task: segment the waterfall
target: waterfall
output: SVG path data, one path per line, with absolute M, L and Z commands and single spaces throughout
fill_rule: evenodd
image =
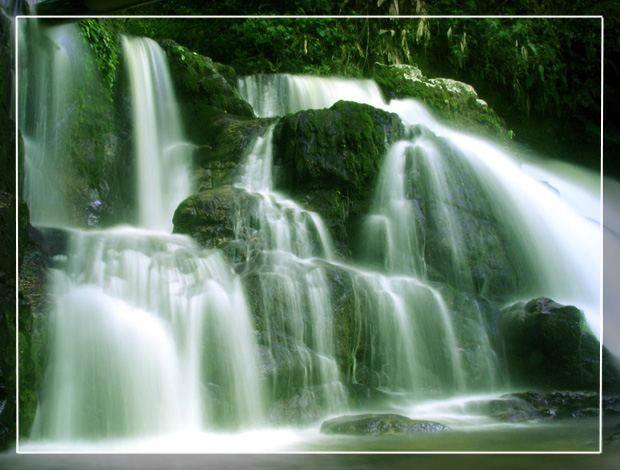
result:
M 55 29 L 52 46 L 32 67 L 52 70 L 50 98 L 20 55 L 20 120 L 26 148 L 23 193 L 31 209 L 33 224 L 65 227 L 67 252 L 50 260 L 52 301 L 49 324 L 49 356 L 31 436 L 33 448 L 48 445 L 71 449 L 75 443 L 113 448 L 120 442 L 150 441 L 149 450 L 175 450 L 176 438 L 198 444 L 191 451 L 218 450 L 219 438 L 267 427 L 297 426 L 314 430 L 325 417 L 356 411 L 410 409 L 426 401 L 501 390 L 510 384 L 496 353 L 482 306 L 486 297 L 498 302 L 543 295 L 583 308 L 593 332 L 598 332 L 598 236 L 596 220 L 587 221 L 567 203 L 571 186 L 552 181 L 558 191 L 537 180 L 543 173 L 529 168 L 530 177 L 516 159 L 487 141 L 453 131 L 435 120 L 421 104 L 411 100 L 384 101 L 376 83 L 370 80 L 330 79 L 284 75 L 244 77 L 238 88 L 260 116 L 279 116 L 300 110 L 327 107 L 344 98 L 398 113 L 406 128 L 406 138 L 391 144 L 382 161 L 373 195 L 358 234 L 360 253 L 339 254 L 322 217 L 278 189 L 274 182 L 274 125 L 268 127 L 249 143 L 234 186 L 259 201 L 254 212 L 236 214 L 235 237 L 249 248 L 243 262 L 232 267 L 219 250 L 202 249 L 187 236 L 170 234 L 172 215 L 179 203 L 193 192 L 189 182 L 191 144 L 185 140 L 164 53 L 154 40 L 122 37 L 131 100 L 138 225 L 86 231 L 71 228 L 63 196 L 63 149 L 75 127 L 62 84 L 78 88 L 79 63 L 66 64 L 58 54 L 72 50 L 74 39 L 62 42 L 71 27 Z M 512 279 L 488 276 L 478 261 L 509 265 L 516 274 Z M 582 213 L 595 214 L 595 203 L 579 198 Z
M 318 215 L 303 209 L 299 205 L 273 190 L 272 168 L 273 150 L 272 143 L 273 125 L 264 135 L 257 137 L 249 154 L 237 187 L 261 196 L 261 200 L 256 214 L 245 214 L 245 222 L 240 230 L 252 228 L 251 219 L 258 219 L 258 230 L 264 257 L 258 281 L 262 300 L 260 321 L 264 324 L 268 368 L 273 371 L 271 380 L 272 400 L 276 402 L 299 390 L 311 403 L 309 412 L 315 417 L 345 409 L 346 396 L 335 357 L 335 339 L 328 285 L 318 257 L 333 259 L 333 250 L 329 233 Z M 279 372 L 279 363 L 287 363 L 286 374 Z
M 262 402 L 253 348 L 254 344 L 247 305 L 238 279 L 217 252 L 199 252 L 191 239 L 177 235 L 168 235 L 128 227 L 99 231 L 71 233 L 69 257 L 62 269 L 54 271 L 54 295 L 56 302 L 51 321 L 51 356 L 46 375 L 46 381 L 33 432 L 33 438 L 68 440 L 153 435 L 189 429 L 249 426 L 261 419 Z
M 380 89 L 374 81 L 365 79 L 324 78 L 309 76 L 298 76 L 286 74 L 273 74 L 271 75 L 255 75 L 239 78 L 238 83 L 239 93 L 252 105 L 257 116 L 264 117 L 281 116 L 307 109 L 315 109 L 326 108 L 341 100 L 361 102 L 379 107 L 384 103 Z
M 22 197 L 29 204 L 31 221 L 36 225 L 59 226 L 67 224 L 70 219 L 63 185 L 66 181 L 65 166 L 72 139 L 72 133 L 77 123 L 76 109 L 80 90 L 84 88 L 89 91 L 96 89 L 96 85 L 88 74 L 88 67 L 92 66 L 88 59 L 88 55 L 79 36 L 79 30 L 76 25 L 40 28 L 35 20 L 19 21 L 19 88 L 18 119 L 24 146 L 24 165 L 20 187 Z
M 330 239 L 319 236 L 319 243 L 308 245 L 307 234 L 321 234 L 325 231 L 317 221 L 317 215 L 308 213 L 282 195 L 274 193 L 270 170 L 272 163 L 272 128 L 265 135 L 257 138 L 248 158 L 238 187 L 262 194 L 259 233 L 270 238 L 262 245 L 268 249 L 267 263 L 272 268 L 261 268 L 261 284 L 267 323 L 278 317 L 277 323 L 297 322 L 296 345 L 287 344 L 285 349 L 317 351 L 316 346 L 301 334 L 303 325 L 311 330 L 309 338 L 315 338 L 312 316 L 303 323 L 301 311 L 308 308 L 303 302 L 303 292 L 320 282 L 321 288 L 313 292 L 327 294 L 329 287 L 320 267 L 327 263 L 344 270 L 351 279 L 356 307 L 354 327 L 358 336 L 363 336 L 364 352 L 353 350 L 350 358 L 353 362 L 349 378 L 354 382 L 372 383 L 374 387 L 412 400 L 439 393 L 451 394 L 465 391 L 472 387 L 459 353 L 460 346 L 451 317 L 440 293 L 424 281 L 422 261 L 415 240 L 415 224 L 413 207 L 405 198 L 407 176 L 395 161 L 402 158 L 397 147 L 386 160 L 375 199 L 375 211 L 381 212 L 387 205 L 389 214 L 370 215 L 369 219 L 392 219 L 385 238 L 370 230 L 363 237 L 378 245 L 377 251 L 388 254 L 380 263 L 384 268 L 384 274 L 341 264 L 334 257 Z M 260 76 L 240 79 L 240 90 L 255 108 L 259 114 L 311 108 L 316 104 L 331 105 L 348 84 L 348 96 L 359 101 L 377 104 L 380 97 L 376 83 L 369 81 L 283 76 L 276 75 L 270 79 Z M 500 383 L 500 372 L 478 313 L 478 322 L 465 336 L 479 344 L 478 361 L 485 363 L 479 382 L 490 388 Z M 316 298 L 326 322 L 333 315 L 328 301 Z M 268 334 L 271 351 L 275 337 L 288 328 L 280 326 Z M 309 265 L 317 277 L 313 279 L 298 274 L 299 269 L 308 270 Z M 334 334 L 323 339 L 322 344 L 331 344 L 329 351 L 333 355 Z M 362 355 L 365 371 L 355 362 L 358 355 Z M 285 89 L 282 95 L 270 96 L 271 91 Z M 301 214 L 305 223 L 300 226 Z M 265 97 L 269 98 L 267 105 L 263 102 Z M 275 298 L 270 292 L 279 292 Z
M 264 420 L 264 396 L 259 376 L 254 332 L 249 309 L 239 278 L 217 251 L 203 251 L 187 236 L 165 234 L 177 204 L 189 193 L 189 161 L 165 59 L 159 46 L 152 40 L 122 38 L 131 83 L 140 209 L 140 227 L 119 227 L 96 231 L 68 230 L 66 256 L 56 257 L 50 273 L 53 302 L 49 323 L 49 357 L 32 432 L 33 442 L 90 442 L 153 437 L 178 433 L 198 433 L 217 430 L 251 429 Z M 34 197 L 28 201 L 36 214 L 41 208 Z M 27 98 L 32 97 L 28 90 L 22 90 Z
M 576 305 L 585 312 L 589 327 L 600 338 L 600 195 L 597 188 L 584 194 L 583 188 L 576 188 L 558 175 L 552 178 L 556 187 L 551 187 L 546 180 L 540 181 L 541 170 L 510 155 L 489 141 L 455 131 L 437 121 L 422 104 L 411 99 L 384 101 L 375 82 L 369 81 L 283 75 L 265 76 L 257 75 L 239 80 L 239 90 L 260 115 L 273 116 L 317 106 L 328 107 L 339 99 L 349 99 L 397 113 L 408 129 L 409 138 L 394 144 L 388 153 L 379 178 L 373 205 L 365 223 L 363 239 L 371 240 L 364 248 L 366 262 L 387 272 L 409 273 L 424 280 L 427 276 L 424 248 L 433 229 L 441 241 L 443 262 L 449 264 L 449 281 L 457 288 L 473 289 L 485 294 L 492 288 L 481 284 L 466 260 L 466 248 L 476 230 L 467 220 L 456 221 L 454 209 L 459 207 L 470 213 L 487 212 L 496 218 L 499 229 L 494 246 L 487 246 L 488 250 L 500 249 L 519 274 L 519 285 L 508 286 L 514 301 L 544 295 L 563 303 Z M 421 224 L 421 201 L 430 201 L 434 209 L 426 213 L 434 220 Z M 284 90 L 281 104 L 266 90 Z M 464 194 L 460 190 L 464 182 L 475 189 Z
M 559 175 L 552 177 L 553 187 L 548 182 L 549 174 L 537 169 L 534 162 L 530 163 L 523 157 L 523 163 L 484 139 L 457 132 L 435 120 L 420 104 L 410 100 L 393 100 L 387 108 L 398 113 L 406 124 L 427 126 L 439 138 L 448 140 L 458 151 L 462 163 L 475 178 L 487 200 L 487 210 L 496 217 L 505 234 L 511 237 L 512 253 L 508 253 L 524 274 L 524 284 L 515 291 L 515 298 L 531 298 L 543 294 L 561 303 L 575 305 L 584 311 L 589 327 L 596 336 L 600 338 L 600 245 L 601 228 L 600 219 L 600 187 L 577 187 Z M 455 179 L 451 187 L 460 187 Z
M 138 181 L 139 224 L 144 227 L 168 231 L 172 230 L 172 216 L 179 203 L 192 193 L 188 177 L 191 154 L 191 145 L 184 141 L 181 128 L 181 122 L 164 54 L 156 42 L 150 39 L 122 37 L 123 49 L 130 78 Z

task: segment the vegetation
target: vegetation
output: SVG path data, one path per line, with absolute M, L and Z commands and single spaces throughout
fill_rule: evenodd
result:
M 519 141 L 532 145 L 547 153 L 571 157 L 598 169 L 600 140 L 601 22 L 599 18 L 403 18 L 401 15 L 474 14 L 518 15 L 611 13 L 614 7 L 600 8 L 596 2 L 559 2 L 546 8 L 531 0 L 522 0 L 513 7 L 498 1 L 480 8 L 471 2 L 408 0 L 318 2 L 302 1 L 283 7 L 274 2 L 228 0 L 206 6 L 197 0 L 159 1 L 141 8 L 128 10 L 129 14 L 235 15 L 250 12 L 261 15 L 356 15 L 351 18 L 249 18 L 118 20 L 125 32 L 172 39 L 194 51 L 231 66 L 240 74 L 287 72 L 300 74 L 372 76 L 374 63 L 391 64 L 417 64 L 428 78 L 439 77 L 456 79 L 473 85 L 483 99 L 505 119 Z M 364 18 L 358 15 L 400 15 L 400 17 Z M 584 154 L 591 154 L 590 160 L 584 161 Z

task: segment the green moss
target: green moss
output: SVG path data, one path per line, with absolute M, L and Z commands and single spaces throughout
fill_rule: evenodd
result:
M 119 64 L 120 48 L 118 34 L 104 19 L 86 19 L 79 22 L 81 33 L 93 52 L 99 69 L 102 75 L 108 91 L 113 90 L 115 83 Z
M 171 40 L 161 40 L 160 44 L 168 59 L 171 75 L 179 94 L 186 96 L 199 97 L 202 105 L 211 105 L 233 114 L 243 116 L 254 116 L 251 106 L 241 98 L 236 89 L 236 72 L 230 67 L 215 63 L 209 58 L 193 52 Z
M 374 78 L 387 96 L 391 98 L 415 98 L 425 103 L 437 117 L 448 122 L 455 128 L 470 132 L 480 133 L 499 140 L 506 144 L 510 142 L 514 134 L 506 128 L 500 117 L 485 103 L 480 100 L 472 87 L 464 83 L 446 79 L 429 79 L 415 66 L 402 65 L 398 66 L 387 66 L 380 64 L 375 64 L 373 68 Z
M 382 159 L 390 144 L 403 136 L 404 128 L 398 116 L 365 104 L 339 101 L 329 109 L 309 110 L 285 116 L 278 123 L 274 131 L 274 161 L 280 168 L 276 185 L 283 188 L 296 197 L 309 209 L 318 212 L 327 222 L 337 248 L 344 256 L 349 256 L 349 233 L 351 224 L 355 225 L 357 220 L 368 207 L 373 194 Z

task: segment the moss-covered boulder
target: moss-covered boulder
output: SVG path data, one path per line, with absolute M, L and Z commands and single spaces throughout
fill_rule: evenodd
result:
M 445 119 L 454 127 L 461 130 L 485 134 L 499 139 L 504 142 L 509 142 L 512 134 L 506 128 L 504 123 L 488 105 L 485 101 L 481 100 L 472 86 L 462 82 L 445 78 L 427 78 L 416 65 L 386 65 L 375 63 L 373 67 L 373 77 L 388 98 L 415 98 L 427 104 L 435 114 Z
M 414 420 L 407 417 L 395 414 L 363 414 L 361 415 L 351 415 L 343 416 L 325 421 L 321 424 L 321 433 L 328 434 L 367 435 L 379 436 L 388 435 L 411 434 L 430 433 L 450 431 L 449 427 L 436 422 L 421 420 Z
M 294 194 L 315 190 L 336 189 L 348 194 L 352 199 L 363 199 L 371 196 L 375 179 L 383 156 L 390 143 L 403 136 L 404 129 L 398 115 L 380 110 L 368 105 L 351 102 L 339 101 L 328 109 L 302 111 L 298 113 L 286 116 L 278 123 L 274 132 L 274 161 L 283 166 L 284 174 L 281 183 Z
M 186 97 L 201 97 L 200 105 L 211 105 L 232 114 L 243 116 L 254 116 L 251 105 L 241 98 L 236 89 L 236 74 L 232 67 L 216 63 L 209 58 L 193 52 L 171 40 L 167 39 L 159 42 L 168 59 L 171 76 L 175 85 L 175 89 L 180 98 L 184 103 Z
M 232 187 L 222 187 L 216 189 L 203 191 L 184 200 L 178 207 L 173 217 L 174 233 L 178 233 L 190 235 L 201 245 L 205 247 L 222 249 L 229 260 L 233 262 L 242 262 L 250 251 L 244 244 L 244 239 L 242 235 L 235 232 L 242 217 L 246 214 L 252 214 L 256 212 L 257 205 L 260 201 L 260 196 Z
M 349 245 L 347 224 L 366 211 L 373 193 L 382 158 L 389 145 L 403 136 L 404 128 L 397 115 L 380 110 L 368 105 L 351 102 L 340 101 L 328 109 L 303 111 L 283 117 L 278 123 L 274 131 L 274 162 L 279 168 L 277 185 L 302 201 L 308 209 L 318 211 L 326 221 L 337 241 L 344 246 Z
M 13 68 L 8 46 L 3 43 L 0 46 L 0 161 L 3 162 L 3 170 L 0 174 L 0 191 L 4 191 L 10 193 L 14 193 L 15 187 L 14 166 L 15 140 L 14 123 L 10 111 L 11 105 L 10 100 L 11 94 L 11 89 L 14 85 L 11 80 L 12 75 L 11 70 Z
M 508 369 L 514 385 L 523 386 L 540 390 L 599 390 L 599 342 L 592 334 L 587 326 L 583 312 L 574 306 L 561 305 L 548 298 L 541 297 L 530 301 L 517 303 L 502 310 L 501 333 L 503 338 Z M 609 383 L 607 388 L 611 391 L 618 382 L 618 373 L 612 355 L 604 348 L 603 361 L 604 381 Z

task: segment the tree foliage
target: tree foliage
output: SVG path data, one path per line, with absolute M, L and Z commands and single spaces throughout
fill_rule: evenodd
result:
M 554 120 L 556 138 L 548 139 L 551 145 L 558 145 L 562 135 L 574 137 L 578 134 L 593 149 L 598 145 L 600 116 L 601 44 L 601 22 L 599 18 L 469 18 L 463 17 L 437 18 L 432 15 L 607 15 L 606 31 L 619 30 L 615 19 L 620 7 L 612 2 L 558 0 L 542 3 L 534 0 L 475 2 L 468 0 L 340 0 L 336 2 L 306 0 L 284 3 L 267 0 L 224 0 L 206 3 L 198 0 L 164 0 L 126 12 L 131 14 L 184 15 L 352 15 L 352 18 L 326 18 L 286 19 L 263 16 L 259 18 L 219 18 L 206 20 L 142 19 L 128 27 L 127 31 L 161 38 L 169 37 L 190 49 L 232 66 L 241 74 L 277 72 L 371 76 L 374 61 L 386 64 L 411 63 L 419 65 L 427 76 L 453 78 L 471 83 L 489 104 L 500 111 L 519 135 L 539 132 L 540 123 Z M 604 66 L 609 70 L 617 69 L 618 44 L 607 42 L 605 52 L 612 51 Z M 394 15 L 390 17 L 369 18 L 365 15 Z M 611 96 L 616 92 L 606 88 L 605 92 Z M 535 138 L 544 141 L 542 133 Z M 570 142 L 565 148 L 575 148 Z

